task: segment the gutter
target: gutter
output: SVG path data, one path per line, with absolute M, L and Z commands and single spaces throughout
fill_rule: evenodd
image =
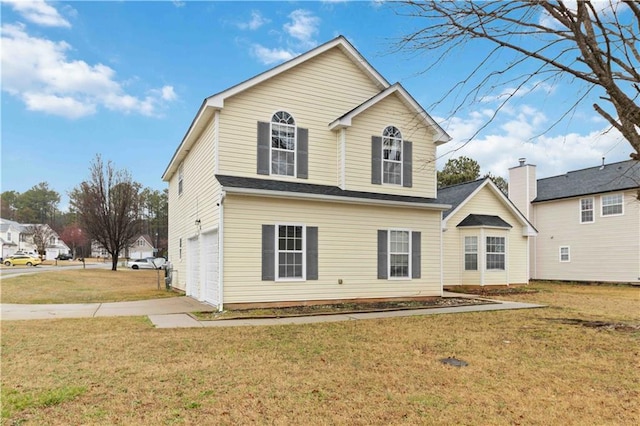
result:
M 224 255 L 224 201 L 226 197 L 226 193 L 223 188 L 221 192 L 220 200 L 218 204 L 219 208 L 218 245 L 218 286 L 219 296 L 218 311 L 223 312 L 224 276 L 223 269 Z

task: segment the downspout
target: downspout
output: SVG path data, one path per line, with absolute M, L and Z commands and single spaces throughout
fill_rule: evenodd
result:
M 219 275 L 218 280 L 219 298 L 218 311 L 221 312 L 223 311 L 223 296 L 224 282 L 223 283 L 224 273 L 223 275 L 224 268 L 224 201 L 226 197 L 226 192 L 223 190 L 221 193 L 219 204 L 218 249 L 218 273 Z
M 443 257 L 443 234 L 445 231 L 443 228 L 443 212 L 440 212 L 440 221 L 439 234 L 440 256 L 440 297 L 444 297 L 444 290 L 443 286 L 444 282 Z

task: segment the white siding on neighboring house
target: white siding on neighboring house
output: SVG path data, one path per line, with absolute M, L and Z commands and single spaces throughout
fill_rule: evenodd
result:
M 594 221 L 590 223 L 580 223 L 580 201 L 581 197 L 537 203 L 533 205 L 534 216 L 539 233 L 535 241 L 536 262 L 532 278 L 551 280 L 574 280 L 620 282 L 640 282 L 640 202 L 636 199 L 637 192 L 628 191 L 624 193 L 624 215 L 601 216 L 602 194 L 594 195 Z M 560 247 L 569 247 L 570 257 L 569 262 L 561 262 L 559 255 Z

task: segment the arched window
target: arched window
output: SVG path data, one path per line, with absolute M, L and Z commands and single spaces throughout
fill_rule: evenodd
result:
M 272 116 L 271 123 L 271 174 L 277 175 L 296 176 L 296 127 L 294 118 L 289 113 L 282 111 L 278 111 Z
M 400 130 L 393 126 L 389 126 L 384 129 L 382 136 L 382 148 L 383 152 L 382 161 L 382 167 L 383 183 L 388 184 L 393 184 L 402 185 L 402 167 L 403 165 L 402 150 L 403 139 Z

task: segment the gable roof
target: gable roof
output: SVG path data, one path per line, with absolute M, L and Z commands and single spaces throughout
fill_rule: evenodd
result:
M 500 202 L 510 210 L 518 220 L 520 224 L 526 227 L 526 235 L 536 235 L 537 231 L 530 221 L 517 209 L 513 203 L 493 182 L 489 177 L 477 180 L 438 189 L 438 197 L 437 199 L 440 203 L 452 205 L 452 209 L 443 212 L 443 221 L 442 228 L 446 228 L 448 217 L 462 209 L 466 203 L 485 187 L 489 188 L 491 192 L 495 194 L 496 198 Z M 484 215 L 474 215 L 478 217 Z M 490 227 L 496 225 L 486 225 Z
M 422 118 L 426 125 L 434 129 L 435 133 L 435 141 L 436 145 L 441 145 L 451 140 L 451 136 L 448 135 L 410 94 L 404 88 L 400 83 L 396 83 L 385 89 L 355 108 L 335 120 L 329 124 L 329 129 L 334 130 L 342 128 L 350 127 L 352 119 L 384 99 L 393 94 L 397 94 L 404 104 Z
M 640 162 L 633 160 L 626 161 L 574 171 L 561 175 L 537 180 L 537 196 L 532 202 L 539 202 L 609 192 L 640 188 Z
M 213 115 L 214 111 L 223 108 L 225 99 L 240 93 L 251 88 L 334 48 L 338 48 L 368 76 L 381 91 L 391 85 L 382 75 L 375 70 L 344 36 L 338 36 L 332 40 L 294 58 L 225 90 L 205 98 L 195 117 L 174 154 L 162 176 L 163 180 L 167 181 L 176 170 L 179 164 L 184 158 L 206 124 Z
M 470 214 L 458 224 L 457 227 L 473 227 L 484 226 L 489 227 L 508 228 L 512 228 L 512 226 L 504 220 L 498 216 L 492 215 L 482 215 Z
M 464 183 L 441 188 L 438 189 L 438 200 L 443 203 L 452 205 L 452 208 L 443 213 L 443 218 L 445 218 L 453 212 L 473 193 L 484 183 L 487 178 L 483 178 L 478 180 Z
M 336 186 L 323 185 L 255 178 L 220 175 L 215 175 L 222 187 L 222 190 L 228 193 L 240 193 L 250 195 L 256 195 L 286 198 L 301 198 L 353 203 L 380 204 L 444 210 L 450 207 L 433 198 L 420 197 L 358 191 L 344 190 Z

